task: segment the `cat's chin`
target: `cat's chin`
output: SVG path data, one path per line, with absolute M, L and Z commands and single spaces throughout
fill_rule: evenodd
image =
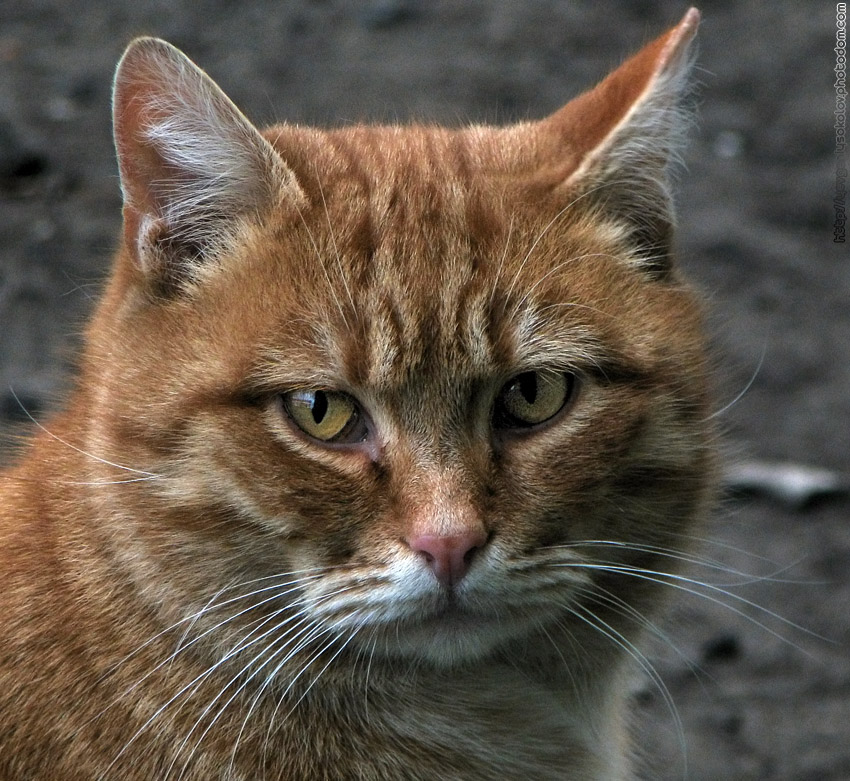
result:
M 387 639 L 382 650 L 388 656 L 426 663 L 441 668 L 452 668 L 479 661 L 488 656 L 505 641 L 497 632 L 479 631 L 457 631 L 444 627 L 423 627 L 419 629 L 402 633 L 398 636 Z
M 403 624 L 387 631 L 374 647 L 377 652 L 389 658 L 401 659 L 427 664 L 441 668 L 452 668 L 476 662 L 488 657 L 504 646 L 526 634 L 530 629 L 521 622 L 507 622 L 453 610 L 422 620 Z

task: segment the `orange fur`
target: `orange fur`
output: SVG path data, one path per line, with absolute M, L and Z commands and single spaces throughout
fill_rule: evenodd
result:
M 131 44 L 115 76 L 115 132 L 125 200 L 124 240 L 105 294 L 89 328 L 79 382 L 65 412 L 49 421 L 0 484 L 0 627 L 0 779 L 495 779 L 630 778 L 626 702 L 640 615 L 653 616 L 675 561 L 663 551 L 681 550 L 709 500 L 712 453 L 699 305 L 677 272 L 670 251 L 669 167 L 679 120 L 677 107 L 698 16 L 693 10 L 678 25 L 548 120 L 504 128 L 356 127 L 325 131 L 282 125 L 258 133 L 208 78 L 168 44 L 144 38 Z M 359 433 L 325 443 L 292 423 L 286 394 L 314 390 L 354 400 Z M 545 376 L 568 377 L 541 424 L 511 417 L 510 393 L 533 410 L 538 393 L 516 388 Z

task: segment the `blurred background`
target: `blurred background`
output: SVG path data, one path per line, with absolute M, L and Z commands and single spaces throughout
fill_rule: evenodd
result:
M 850 251 L 834 242 L 836 5 L 824 2 L 717 2 L 702 3 L 696 120 L 678 192 L 680 263 L 709 300 L 717 367 L 717 408 L 726 443 L 727 491 L 708 529 L 701 553 L 726 569 L 695 568 L 691 575 L 715 584 L 699 599 L 676 593 L 676 607 L 652 658 L 674 703 L 676 717 L 659 687 L 649 683 L 637 692 L 641 749 L 648 759 L 647 779 L 680 779 L 686 774 L 678 717 L 687 749 L 687 778 L 708 781 L 720 779 L 850 779 L 850 396 Z M 109 265 L 119 228 L 121 202 L 111 140 L 109 96 L 113 68 L 130 37 L 157 34 L 183 49 L 213 76 L 252 120 L 328 124 L 419 119 L 454 124 L 540 117 L 558 108 L 684 14 L 688 4 L 663 0 L 604 2 L 553 0 L 299 0 L 268 2 L 225 0 L 86 0 L 0 0 L 0 434 L 31 425 L 22 408 L 39 417 L 63 401 L 80 331 Z

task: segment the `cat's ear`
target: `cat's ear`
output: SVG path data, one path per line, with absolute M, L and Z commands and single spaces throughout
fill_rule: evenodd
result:
M 553 156 L 569 149 L 566 173 L 558 184 L 573 198 L 586 199 L 627 228 L 647 270 L 662 275 L 668 270 L 674 217 L 671 194 L 671 168 L 677 160 L 689 119 L 682 105 L 693 62 L 691 47 L 700 19 L 698 10 L 691 7 L 680 23 L 649 44 L 614 71 L 593 89 L 581 95 L 543 122 L 541 128 L 555 146 L 546 145 Z
M 124 238 L 127 249 L 145 275 L 166 286 L 178 285 L 193 269 L 226 247 L 246 215 L 260 215 L 287 199 L 298 200 L 304 197 L 294 176 L 276 152 L 213 81 L 176 48 L 159 39 L 143 38 L 132 41 L 119 63 L 114 81 L 113 100 L 114 131 L 124 203 Z

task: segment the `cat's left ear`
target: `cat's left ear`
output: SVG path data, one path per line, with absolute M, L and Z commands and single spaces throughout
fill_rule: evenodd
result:
M 668 269 L 674 216 L 671 193 L 670 169 L 677 159 L 689 118 L 682 105 L 693 62 L 691 47 L 700 19 L 698 10 L 691 7 L 679 24 L 649 44 L 613 72 L 593 89 L 581 95 L 538 125 L 538 132 L 542 131 L 547 158 L 562 161 L 548 170 L 557 178 L 554 184 L 572 199 L 586 199 L 614 221 L 626 227 L 646 269 L 662 277 Z
M 113 93 L 114 135 L 124 199 L 124 243 L 131 257 L 148 280 L 160 289 L 177 289 L 208 259 L 225 250 L 239 228 L 241 220 L 263 214 L 287 200 L 296 203 L 304 196 L 295 177 L 271 145 L 232 103 L 219 87 L 180 51 L 164 41 L 152 38 L 139 38 L 131 43 L 117 67 Z

